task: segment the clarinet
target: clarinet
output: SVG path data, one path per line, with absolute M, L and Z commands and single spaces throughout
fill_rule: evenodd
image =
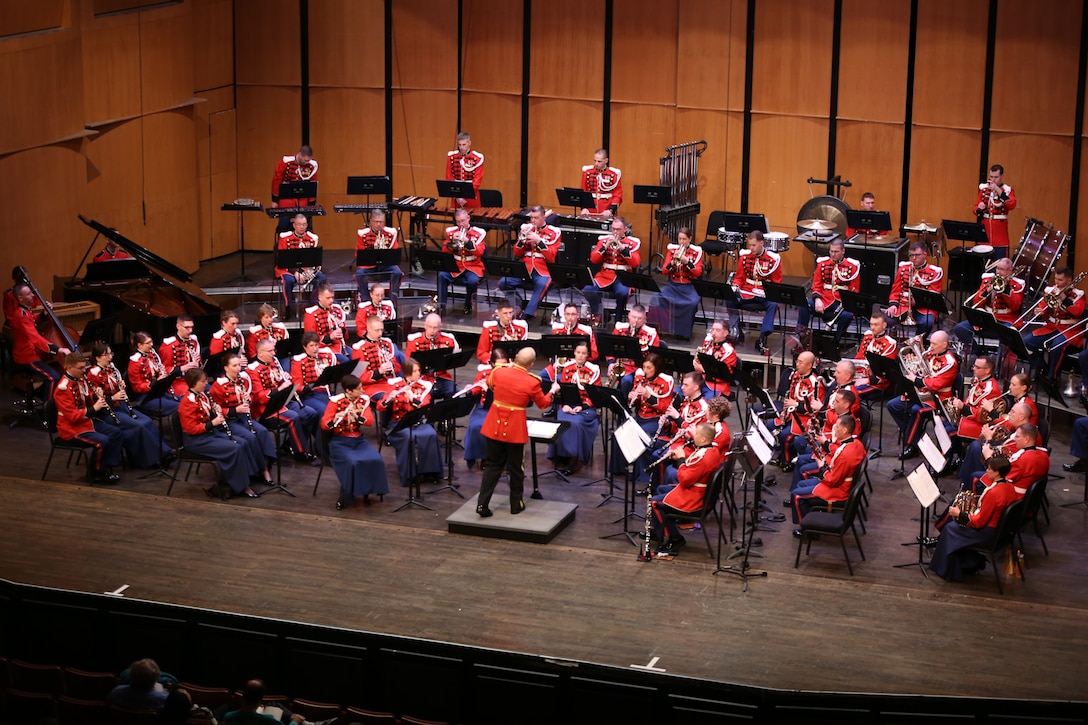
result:
M 124 391 L 125 387 L 124 380 L 120 372 L 112 362 L 106 374 L 112 379 L 115 380 L 120 390 Z M 138 418 L 136 411 L 129 405 L 127 405 L 130 417 L 134 420 Z M 127 390 L 126 392 L 124 400 L 128 403 Z
M 643 535 L 644 540 L 639 552 L 637 559 L 642 562 L 650 562 L 654 560 L 650 550 L 651 545 L 652 521 L 651 517 L 653 516 L 651 486 L 646 485 L 646 501 L 645 522 Z
M 247 389 L 248 386 L 242 383 L 240 375 L 236 384 L 239 394 L 239 398 L 243 404 L 251 404 L 251 398 Z M 251 433 L 256 434 L 252 418 L 252 412 L 246 414 L 246 416 L 248 427 Z
M 222 409 L 211 397 L 204 394 L 210 404 L 211 410 L 212 418 L 222 416 Z M 221 425 L 229 440 L 233 441 L 233 433 L 224 416 L 224 420 Z
M 103 387 L 93 386 L 94 393 L 101 401 L 105 403 L 105 409 L 109 414 L 116 426 L 120 427 L 119 419 L 117 417 L 105 395 Z

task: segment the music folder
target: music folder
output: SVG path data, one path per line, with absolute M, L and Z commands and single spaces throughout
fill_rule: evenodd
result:
M 651 185 L 634 185 L 633 190 L 633 202 L 637 204 L 648 204 L 662 206 L 668 206 L 672 204 L 672 187 L 661 185 L 657 186 Z
M 580 188 L 570 188 L 567 187 L 555 189 L 559 206 L 570 206 L 579 209 L 595 209 L 595 201 L 591 193 Z
M 318 194 L 318 181 L 292 181 L 281 183 L 279 189 L 279 199 L 316 199 Z
M 581 391 L 576 384 L 570 383 L 560 383 L 560 391 L 555 402 L 572 407 L 582 406 L 583 402 L 580 395 Z
M 402 259 L 402 248 L 388 249 L 372 249 L 361 249 L 356 251 L 355 265 L 361 267 L 386 266 L 396 266 L 400 264 Z
M 477 195 L 476 191 L 471 181 L 453 181 L 437 179 L 436 184 L 438 196 L 443 198 L 458 199 L 476 199 Z
M 391 179 L 387 176 L 347 176 L 346 195 L 387 195 L 391 193 Z

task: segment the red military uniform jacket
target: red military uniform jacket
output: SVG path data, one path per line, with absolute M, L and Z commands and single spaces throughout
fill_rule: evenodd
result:
M 856 364 L 869 371 L 867 376 L 869 386 L 883 390 L 891 384 L 888 380 L 882 379 L 874 381 L 871 376 L 871 371 L 866 356 L 867 351 L 893 360 L 898 358 L 898 342 L 885 333 L 877 336 L 870 330 L 865 330 L 858 349 L 853 358 Z
M 693 441 L 695 429 L 699 424 L 706 422 L 709 411 L 709 405 L 701 394 L 696 398 L 689 400 L 685 398 L 678 409 L 680 416 L 675 422 L 677 427 L 673 435 L 682 431 L 684 435 L 680 443 Z
M 1012 275 L 1006 279 L 1006 287 L 1003 293 L 986 295 L 992 288 L 992 282 L 996 273 L 990 272 L 982 275 L 979 289 L 964 304 L 991 312 L 998 321 L 1012 323 L 1016 321 L 1023 302 L 1025 287 L 1025 281 Z
M 424 332 L 414 332 L 408 336 L 405 349 L 405 355 L 410 358 L 418 351 L 427 351 L 435 349 L 449 349 L 451 353 L 459 352 L 461 349 L 455 337 L 449 333 L 441 332 L 433 339 L 427 337 Z M 436 377 L 453 380 L 450 371 L 440 371 L 422 376 L 433 383 L 433 378 Z
M 212 399 L 207 393 L 198 393 L 194 391 L 189 391 L 179 400 L 178 414 L 183 433 L 190 435 L 200 435 L 212 432 L 213 428 L 211 421 L 217 416 Z
M 1035 311 L 1044 322 L 1032 331 L 1032 336 L 1050 336 L 1065 331 L 1084 317 L 1087 298 L 1083 290 L 1074 288 L 1069 290 L 1067 296 L 1061 301 L 1056 309 L 1051 310 L 1045 299 L 1040 299 Z M 1079 332 L 1073 334 L 1068 342 L 1078 346 L 1084 334 L 1083 325 Z M 1055 294 L 1058 288 L 1054 285 L 1045 287 L 1044 294 Z
M 829 256 L 824 256 L 817 259 L 812 281 L 811 297 L 821 299 L 826 307 L 837 301 L 842 301 L 839 291 L 843 289 L 856 293 L 860 292 L 860 280 L 861 264 L 856 260 L 845 256 L 837 265 Z
M 284 231 L 279 234 L 277 242 L 277 249 L 284 250 L 291 250 L 303 248 L 312 248 L 319 246 L 319 239 L 317 235 L 308 231 L 301 235 L 297 235 L 292 231 Z M 295 274 L 296 270 L 289 270 L 277 267 L 274 271 L 275 275 L 279 277 L 287 273 Z M 309 270 L 316 270 L 321 268 L 319 266 L 314 268 L 302 268 Z
M 235 350 L 243 357 L 243 365 L 248 359 L 246 354 L 244 337 L 241 331 L 236 330 L 232 335 L 228 335 L 225 330 L 221 329 L 213 334 L 209 344 L 209 355 L 214 355 L 219 354 L 227 350 Z
M 622 202 L 623 191 L 621 170 L 610 166 L 605 171 L 598 171 L 593 164 L 582 167 L 581 189 L 590 192 L 593 196 L 596 205 L 590 211 L 594 213 L 602 213 L 610 209 L 615 213 Z
M 1001 514 L 1007 506 L 1022 497 L 1022 494 L 1018 495 L 1009 479 L 1003 479 L 988 486 L 981 495 L 978 501 L 976 510 L 969 512 L 968 524 L 970 528 L 980 529 L 990 527 L 996 527 L 1000 519 Z
M 92 263 L 106 262 L 108 261 L 120 259 L 129 259 L 132 257 L 123 249 L 119 247 L 111 253 L 108 248 L 104 248 L 97 253 L 92 259 Z
M 827 471 L 820 477 L 820 481 L 812 492 L 814 496 L 827 501 L 842 501 L 846 499 L 853 483 L 853 476 L 857 467 L 866 455 L 866 448 L 856 437 L 853 436 L 837 443 L 834 451 L 826 463 Z
M 383 249 L 395 249 L 400 248 L 400 242 L 398 236 L 397 229 L 390 227 L 384 227 L 379 234 L 368 227 L 357 230 L 357 237 L 356 250 Z M 369 266 L 362 266 L 361 269 L 374 269 L 373 265 Z
M 284 155 L 277 164 L 271 184 L 271 198 L 276 207 L 316 206 L 316 198 L 304 199 L 279 199 L 280 185 L 285 182 L 304 181 L 317 181 L 318 167 L 317 161 L 313 159 L 305 166 L 300 165 L 295 155 Z
M 346 394 L 342 393 L 331 397 L 321 420 L 322 429 L 330 430 L 337 436 L 356 438 L 362 436 L 364 428 L 373 425 L 374 419 L 369 397 L 365 394 L 360 395 L 355 402 L 348 398 Z M 360 420 L 352 421 L 346 416 L 340 417 L 341 413 L 354 403 L 357 407 L 362 405 L 363 413 Z
M 195 334 L 191 334 L 187 340 L 183 340 L 175 336 L 165 338 L 160 346 L 159 356 L 166 370 L 171 372 L 183 365 L 191 362 L 202 363 L 199 343 Z M 175 396 L 183 396 L 189 391 L 182 374 L 175 378 L 170 386 Z
M 30 309 L 19 304 L 10 320 L 13 339 L 13 360 L 19 364 L 31 364 L 54 354 L 57 348 L 54 346 L 37 331 L 34 316 Z
M 668 275 L 670 281 L 679 284 L 688 284 L 701 277 L 703 273 L 704 257 L 703 249 L 695 245 L 690 245 L 682 252 L 679 244 L 668 244 L 661 269 Z
M 716 447 L 724 459 L 731 447 L 731 433 L 727 424 L 721 421 L 713 423 L 716 432 L 713 442 L 714 447 Z M 696 450 L 692 442 L 684 445 L 684 450 L 686 457 Z
M 585 385 L 598 385 L 600 380 L 600 367 L 592 362 L 586 362 L 580 366 L 575 359 L 569 360 L 557 370 L 555 378 L 558 382 Z M 582 408 L 592 407 L 592 402 L 583 390 L 580 394 Z
M 564 323 L 552 324 L 551 335 L 583 335 L 589 337 L 590 351 L 589 360 L 596 360 L 598 357 L 598 352 L 595 334 L 593 330 L 589 325 L 582 323 L 577 324 L 575 328 L 568 330 Z
M 639 369 L 635 372 L 632 391 L 633 399 L 631 406 L 633 412 L 638 416 L 644 418 L 655 417 L 665 413 L 671 404 L 674 396 L 674 385 L 673 378 L 669 375 L 662 373 L 657 374 L 654 378 L 648 380 L 643 370 Z
M 734 347 L 726 341 L 719 344 L 714 342 L 709 333 L 696 352 L 707 354 L 726 365 L 730 372 L 734 371 L 738 363 L 738 357 Z M 712 380 L 707 379 L 706 384 L 712 390 L 721 395 L 729 395 L 731 390 L 731 382 L 727 380 Z M 700 362 L 695 369 L 699 370 L 703 367 Z M 695 360 L 698 364 L 698 356 Z
M 384 410 L 392 409 L 389 422 L 396 422 L 408 413 L 431 402 L 431 396 L 433 384 L 422 379 L 408 383 L 404 378 L 398 378 L 390 381 L 391 390 L 377 405 Z M 406 388 L 410 388 L 410 392 L 400 392 Z
M 530 403 L 535 403 L 541 409 L 549 407 L 552 402 L 552 396 L 542 393 L 540 378 L 515 364 L 498 366 L 489 374 L 488 385 L 494 397 L 481 430 L 482 435 L 493 440 L 514 444 L 525 444 L 528 440 L 526 409 Z
M 794 413 L 785 421 L 791 425 L 791 432 L 795 435 L 803 435 L 812 411 L 811 405 L 813 401 L 824 400 L 826 396 L 825 383 L 821 377 L 812 372 L 805 376 L 796 371 L 791 374 L 787 398 L 797 401 L 797 407 Z
M 127 372 L 128 383 L 132 391 L 141 395 L 147 394 L 150 390 L 150 386 L 167 372 L 159 356 L 155 351 L 151 350 L 146 356 L 136 351 L 129 359 Z
M 608 234 L 599 236 L 598 242 L 590 252 L 590 263 L 597 265 L 602 265 L 600 269 L 594 276 L 594 281 L 599 288 L 606 288 L 615 282 L 617 278 L 616 269 L 628 272 L 640 265 L 641 261 L 640 254 L 641 240 L 636 237 L 628 236 L 618 240 L 620 246 L 616 249 L 612 248 L 613 235 Z
M 305 309 L 303 327 L 304 332 L 314 332 L 318 334 L 322 345 L 326 346 L 335 354 L 346 354 L 347 348 L 346 338 L 347 334 L 346 314 L 338 303 L 334 303 L 328 308 L 324 308 L 319 305 L 315 305 Z M 337 341 L 332 338 L 330 334 L 336 328 L 343 329 L 344 337 Z
M 316 356 L 311 357 L 304 352 L 293 357 L 291 367 L 291 380 L 298 387 L 311 386 L 314 391 L 328 391 L 328 386 L 323 386 L 312 387 L 326 368 L 336 364 L 336 359 L 330 348 L 319 348 Z
M 254 418 L 260 418 L 263 414 L 271 396 L 275 392 L 286 382 L 290 381 L 290 377 L 281 367 L 278 359 L 274 358 L 271 363 L 265 363 L 258 359 L 249 364 L 246 369 L 251 386 L 250 399 L 251 413 Z
M 904 305 L 910 285 L 939 293 L 942 289 L 944 272 L 938 265 L 927 264 L 919 270 L 909 261 L 899 263 L 889 297 L 889 303 L 900 308 L 900 314 L 905 313 Z M 937 314 L 931 309 L 914 307 L 914 311 L 920 314 Z
M 1038 425 L 1038 409 L 1034 400 L 1025 394 L 1025 395 L 1018 399 L 1013 400 L 1013 405 L 1020 403 L 1028 405 L 1032 412 L 1029 421 L 1034 425 Z
M 94 415 L 93 407 L 95 399 L 90 383 L 86 378 L 76 379 L 65 373 L 60 379 L 55 387 L 53 395 L 58 414 L 57 423 L 57 432 L 62 439 L 70 440 L 80 433 L 94 431 L 92 419 Z
M 488 320 L 483 323 L 481 336 L 478 343 L 476 357 L 482 364 L 489 364 L 494 342 L 499 341 L 524 340 L 528 335 L 528 323 L 521 320 L 512 320 L 509 327 L 503 328 L 497 320 Z
M 396 319 L 396 309 L 392 302 L 388 300 L 382 300 L 379 306 L 375 307 L 372 301 L 368 300 L 358 306 L 356 317 L 356 332 L 359 337 L 365 337 L 367 330 L 366 321 L 371 316 L 378 316 L 382 321 Z
M 643 355 L 645 355 L 650 347 L 660 347 L 660 340 L 659 335 L 655 328 L 645 325 L 635 329 L 627 322 L 616 322 L 612 335 L 634 337 L 638 339 Z M 616 361 L 623 365 L 624 375 L 633 373 L 640 367 L 641 361 L 626 359 Z
M 977 213 L 978 204 L 982 203 L 986 205 L 981 221 L 986 231 L 989 242 L 992 246 L 1008 247 L 1010 243 L 1008 232 L 1008 212 L 1016 208 L 1017 202 L 1013 188 L 1006 184 L 1002 184 L 1000 195 L 989 191 L 989 183 L 979 183 L 978 194 L 975 205 L 972 209 L 972 213 Z
M 972 385 L 964 402 L 956 435 L 966 438 L 978 439 L 983 423 L 979 416 L 985 412 L 981 406 L 984 401 L 1000 398 L 1003 394 L 1000 385 L 992 375 L 983 379 L 976 380 Z
M 931 350 L 926 350 L 923 355 L 934 375 L 930 377 L 923 377 L 923 382 L 926 388 L 933 393 L 939 400 L 945 400 L 953 396 L 953 386 L 958 370 L 958 362 L 955 356 L 950 352 L 946 351 L 940 354 L 936 354 Z
M 367 367 L 360 375 L 360 379 L 363 383 L 365 394 L 372 396 L 377 392 L 390 389 L 393 379 L 400 375 L 401 367 L 396 358 L 396 346 L 389 338 L 383 337 L 376 341 L 364 337 L 352 346 L 353 353 L 351 358 L 366 361 Z M 389 374 L 380 373 L 379 368 L 384 360 L 391 362 L 393 366 L 393 372 Z
M 738 294 L 743 300 L 750 300 L 756 298 L 765 298 L 765 292 L 763 288 L 763 282 L 768 281 L 781 284 L 782 278 L 781 259 L 780 254 L 766 250 L 758 258 L 753 256 L 751 250 L 743 249 L 739 251 L 738 267 L 734 279 Z
M 487 251 L 486 236 L 486 231 L 478 227 L 473 227 L 463 230 L 456 226 L 450 226 L 445 229 L 445 238 L 443 242 L 442 251 L 453 255 L 459 270 L 457 277 L 466 270 L 471 271 L 482 278 L 486 273 L 482 260 Z
M 1007 478 L 1013 485 L 1017 498 L 1022 498 L 1026 493 L 1028 486 L 1035 481 L 1048 475 L 1050 464 L 1050 458 L 1045 449 L 1034 446 L 1030 446 L 1018 450 L 1009 457 L 1011 468 Z
M 681 511 L 695 511 L 703 505 L 707 487 L 711 478 L 721 465 L 722 456 L 717 447 L 712 444 L 697 449 L 687 457 L 677 470 L 677 486 L 666 494 L 663 500 L 664 504 Z
M 481 206 L 479 200 L 479 191 L 484 174 L 484 154 L 471 149 L 466 155 L 457 150 L 448 151 L 445 177 L 448 181 L 471 181 L 477 198 L 465 200 L 464 208 L 477 208 Z
M 247 372 L 243 370 L 233 380 L 224 375 L 217 378 L 214 383 L 210 386 L 209 393 L 212 398 L 225 412 L 229 416 L 237 416 L 237 407 L 251 401 L 252 397 L 253 384 Z
M 121 372 L 111 363 L 106 369 L 96 365 L 86 370 L 86 378 L 93 387 L 101 388 L 108 404 L 112 407 L 116 407 L 116 402 L 111 398 L 122 390 L 125 384 Z
M 257 346 L 263 339 L 272 339 L 277 342 L 288 338 L 289 333 L 285 324 L 278 322 L 274 322 L 268 329 L 259 324 L 250 327 L 247 334 L 245 350 L 247 359 L 252 360 L 256 358 L 257 352 Z
M 521 229 L 521 235 L 514 245 L 514 254 L 516 258 L 523 260 L 530 275 L 535 271 L 543 276 L 550 277 L 546 264 L 555 262 L 560 245 L 561 233 L 557 227 L 546 225 L 538 229 L 534 228 L 532 224 L 522 224 Z M 524 234 L 535 231 L 541 238 L 541 242 L 531 241 L 523 238 Z

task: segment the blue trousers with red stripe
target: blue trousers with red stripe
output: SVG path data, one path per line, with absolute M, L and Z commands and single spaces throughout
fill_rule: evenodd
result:
M 123 431 L 111 422 L 107 422 L 93 420 L 94 430 L 75 434 L 75 439 L 88 444 L 93 447 L 88 454 L 88 471 L 90 476 L 103 472 L 120 464 L 123 445 Z

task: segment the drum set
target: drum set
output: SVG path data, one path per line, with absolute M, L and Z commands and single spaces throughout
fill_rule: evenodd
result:
M 725 252 L 733 254 L 746 245 L 747 239 L 747 234 L 740 232 L 728 231 L 723 227 L 719 227 L 717 234 L 717 241 L 723 245 Z M 777 253 L 785 252 L 790 248 L 791 240 L 788 234 L 781 232 L 768 232 L 763 235 L 765 249 Z

